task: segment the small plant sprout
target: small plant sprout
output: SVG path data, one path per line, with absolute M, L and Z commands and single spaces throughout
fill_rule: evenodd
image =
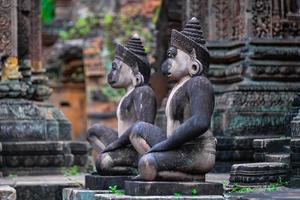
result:
M 179 192 L 175 192 L 174 195 L 175 197 L 179 197 L 183 195 Z
M 114 186 L 109 186 L 109 189 L 110 193 L 118 195 L 124 195 L 124 193 L 118 190 L 118 186 L 116 185 L 112 185 Z
M 13 178 L 17 177 L 17 174 L 14 172 L 10 173 L 8 176 L 9 178 Z
M 62 169 L 64 176 L 76 176 L 79 172 L 79 167 L 76 165 L 73 166 L 69 168 L 63 168 L 63 171 Z
M 198 190 L 195 188 L 193 188 L 192 191 L 192 195 L 198 195 Z

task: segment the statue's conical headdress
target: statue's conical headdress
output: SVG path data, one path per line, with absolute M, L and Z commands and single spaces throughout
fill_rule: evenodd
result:
M 209 67 L 209 53 L 205 44 L 205 40 L 203 36 L 203 32 L 199 21 L 197 18 L 194 17 L 188 21 L 185 26 L 183 30 L 184 31 L 179 32 L 179 31 L 173 29 L 171 35 L 171 41 L 170 45 L 182 50 L 189 54 L 191 54 L 193 50 L 194 48 L 195 50 L 196 56 L 198 60 L 202 63 L 204 71 L 206 75 Z
M 146 54 L 140 38 L 136 33 L 135 35 L 134 35 L 130 38 L 124 46 L 120 44 L 116 44 L 116 50 L 115 57 L 118 58 L 124 62 L 131 67 L 135 67 L 135 63 L 137 63 L 139 72 L 144 76 L 144 82 L 148 82 L 150 75 L 150 66 L 147 58 L 147 54 Z

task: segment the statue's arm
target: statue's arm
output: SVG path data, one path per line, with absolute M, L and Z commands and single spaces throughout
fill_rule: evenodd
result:
M 141 121 L 147 122 L 153 124 L 154 122 L 155 117 L 156 113 L 156 102 L 154 94 L 151 88 L 145 88 L 149 86 L 144 86 L 146 87 L 137 88 L 133 95 L 134 112 L 136 112 L 132 114 L 136 114 L 138 120 L 120 136 L 117 140 L 113 142 L 104 149 L 103 152 L 107 152 L 127 145 L 131 143 L 129 138 L 132 131 L 133 126 L 138 122 Z
M 173 132 L 169 138 L 156 145 L 151 148 L 149 152 L 154 152 L 171 150 L 177 148 L 187 142 L 192 140 L 197 137 L 205 133 L 209 128 L 214 106 L 214 95 L 212 85 L 205 79 L 203 81 L 201 77 L 197 77 L 191 82 L 190 82 L 187 88 L 187 94 L 190 96 L 191 110 L 192 117 L 187 120 L 183 123 Z
M 139 88 L 138 87 L 135 93 L 134 100 L 134 106 L 138 121 L 141 121 L 149 123 L 154 124 L 154 122 L 156 114 L 156 102 L 155 95 L 153 91 L 150 87 L 151 86 L 143 86 Z

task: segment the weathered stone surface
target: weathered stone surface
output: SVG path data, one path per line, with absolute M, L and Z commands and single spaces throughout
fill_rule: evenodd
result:
M 268 138 L 266 139 L 257 139 L 253 140 L 253 146 L 256 152 L 277 153 L 280 152 L 289 152 L 289 149 L 285 147 L 290 145 L 290 138 Z
M 68 142 L 58 141 L 40 141 L 36 142 L 31 141 L 27 142 L 3 142 L 2 160 L 2 164 L 0 168 L 3 172 L 4 175 L 8 175 L 11 173 L 15 173 L 19 175 L 43 175 L 43 173 L 50 174 L 62 174 L 62 167 L 68 167 L 76 165 L 82 170 L 89 164 L 89 147 L 88 143 L 84 142 L 66 141 Z
M 30 154 L 39 155 L 47 155 L 60 154 L 64 152 L 63 146 L 64 142 L 60 141 L 56 142 L 52 141 L 37 141 L 35 142 L 31 141 L 27 142 L 21 142 L 23 141 L 19 142 L 4 142 L 2 143 L 3 147 L 3 151 L 2 154 L 5 155 L 26 155 Z
M 170 195 L 174 195 L 174 193 L 179 193 L 183 195 L 193 195 L 192 190 L 194 189 L 198 195 L 223 195 L 223 186 L 221 183 L 203 182 L 161 182 L 159 181 L 153 182 L 131 181 L 126 181 L 125 184 L 125 193 L 126 195 L 135 196 L 155 196 Z
M 217 151 L 216 158 L 219 161 L 253 161 L 253 157 L 254 151 L 252 150 L 228 150 L 224 151 Z
M 255 187 L 255 185 L 267 185 L 271 183 L 278 182 L 280 178 L 282 182 L 288 179 L 288 173 L 289 171 L 288 164 L 283 163 L 269 162 L 265 162 L 263 163 L 255 163 L 237 164 L 232 166 L 230 174 L 230 184 L 231 186 L 235 184 L 248 186 L 251 187 Z
M 265 157 L 265 162 L 280 162 L 285 163 L 289 165 L 290 163 L 290 156 L 287 152 L 286 154 L 266 154 Z
M 118 189 L 124 189 L 125 187 L 125 181 L 131 180 L 134 177 L 132 176 L 109 176 L 91 175 L 86 175 L 85 178 L 85 188 L 87 188 L 93 190 L 108 190 L 109 188 L 109 186 L 113 186 L 116 185 Z
M 279 188 L 277 191 L 273 192 L 263 192 L 243 193 L 232 193 L 225 195 L 226 199 L 229 200 L 273 200 L 295 200 L 299 199 L 300 194 L 300 190 L 298 189 L 283 188 Z
M 177 196 L 173 195 L 159 196 L 151 195 L 153 196 L 130 196 L 124 195 L 106 194 L 96 194 L 95 196 L 95 200 L 172 200 L 176 199 L 183 200 L 225 200 L 225 198 L 223 196 L 219 195 L 213 195 L 195 196 L 185 196 L 187 195 Z
M 251 150 L 253 149 L 252 145 L 253 141 L 255 138 L 251 137 L 219 137 L 221 136 L 217 137 L 217 150 Z
M 0 200 L 16 200 L 17 198 L 16 190 L 13 188 L 9 186 L 0 186 Z
M 109 192 L 109 190 L 91 190 L 80 188 L 65 188 L 63 189 L 62 198 L 64 200 L 95 200 L 95 194 L 105 194 Z
M 62 200 L 62 192 L 63 188 L 68 188 L 72 187 L 74 188 L 78 187 L 82 187 L 84 182 L 83 176 L 47 176 L 17 176 L 13 178 L 0 178 L 0 185 L 9 185 L 15 188 L 17 192 L 17 198 L 21 200 Z

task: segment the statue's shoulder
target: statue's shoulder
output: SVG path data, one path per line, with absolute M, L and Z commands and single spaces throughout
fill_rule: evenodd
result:
M 150 96 L 154 96 L 155 95 L 153 89 L 148 85 L 141 85 L 143 86 L 136 87 L 134 91 L 135 94 L 145 94 Z
M 204 90 L 213 91 L 213 87 L 211 83 L 207 77 L 203 76 L 194 76 L 196 77 L 192 77 L 189 81 L 189 85 L 188 85 L 191 90 Z

